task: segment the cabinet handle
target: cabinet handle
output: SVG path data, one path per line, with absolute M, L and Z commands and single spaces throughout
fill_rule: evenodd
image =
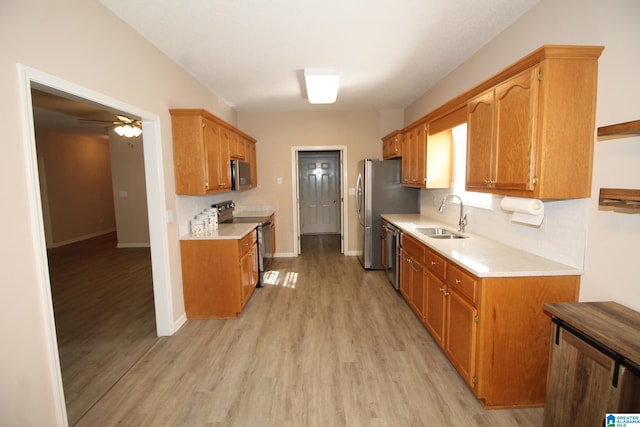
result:
M 462 280 L 458 279 L 455 279 L 455 284 L 459 284 L 462 283 Z
M 433 261 L 431 261 L 431 265 L 433 266 L 437 265 L 437 262 Z

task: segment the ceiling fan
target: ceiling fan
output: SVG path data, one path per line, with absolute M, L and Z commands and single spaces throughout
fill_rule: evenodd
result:
M 120 136 L 130 138 L 136 137 L 142 134 L 141 121 L 132 119 L 122 115 L 117 115 L 117 121 L 90 119 L 78 119 L 79 122 L 85 124 L 109 124 L 105 127 L 115 126 L 113 131 Z

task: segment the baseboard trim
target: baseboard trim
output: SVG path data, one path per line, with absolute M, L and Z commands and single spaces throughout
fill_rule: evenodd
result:
M 148 248 L 150 247 L 150 243 L 140 242 L 142 243 L 119 243 L 117 244 L 117 248 Z
M 184 313 L 174 322 L 173 333 L 174 335 L 187 321 L 186 313 Z
M 46 247 L 48 248 L 55 248 L 71 244 L 108 234 L 116 231 L 116 228 L 110 228 L 112 229 L 103 230 L 96 232 L 76 237 L 58 242 L 52 243 Z

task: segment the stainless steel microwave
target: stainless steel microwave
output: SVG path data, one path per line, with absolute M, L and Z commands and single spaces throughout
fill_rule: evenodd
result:
M 247 190 L 252 188 L 251 183 L 251 167 L 250 163 L 237 160 L 231 160 L 231 176 L 232 190 L 237 191 L 242 191 Z

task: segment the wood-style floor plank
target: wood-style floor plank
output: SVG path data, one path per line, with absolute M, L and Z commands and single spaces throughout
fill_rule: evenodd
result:
M 356 257 L 346 257 L 339 254 L 339 236 L 304 236 L 301 257 L 275 259 L 266 287 L 257 289 L 242 314 L 235 320 L 190 320 L 174 336 L 161 338 L 79 422 L 80 426 L 323 426 L 540 426 L 543 409 L 484 410 L 421 324 L 381 271 L 363 271 Z
M 118 381 L 153 344 L 157 339 L 156 335 L 150 253 L 148 248 L 118 248 L 115 232 L 106 235 L 49 250 L 48 257 L 56 330 L 67 412 L 71 426 Z

